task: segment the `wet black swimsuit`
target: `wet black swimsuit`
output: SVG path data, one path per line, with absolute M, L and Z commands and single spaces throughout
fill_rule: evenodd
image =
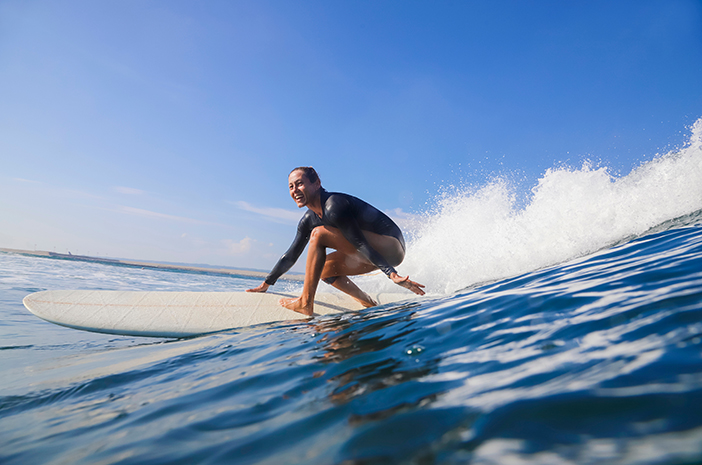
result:
M 384 213 L 362 200 L 347 194 L 328 192 L 322 188 L 320 193 L 323 215 L 320 219 L 313 211 L 308 209 L 298 224 L 297 233 L 290 248 L 284 253 L 265 280 L 266 284 L 273 285 L 281 275 L 288 271 L 295 263 L 302 253 L 310 238 L 312 230 L 319 226 L 331 226 L 339 229 L 347 240 L 366 258 L 388 276 L 396 270 L 381 255 L 370 246 L 362 231 L 368 231 L 382 235 L 395 237 L 405 250 L 405 242 L 399 227 Z

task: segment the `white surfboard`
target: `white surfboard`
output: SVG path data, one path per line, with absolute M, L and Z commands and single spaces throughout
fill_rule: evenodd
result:
M 34 293 L 23 298 L 24 306 L 38 317 L 53 323 L 77 329 L 120 335 L 157 337 L 185 337 L 270 322 L 307 319 L 304 315 L 281 307 L 278 302 L 281 297 L 296 297 L 292 295 L 275 293 L 219 292 L 149 292 L 115 291 L 54 290 Z M 323 293 L 317 295 L 315 301 L 315 316 L 363 309 L 360 304 L 344 294 Z M 409 299 L 413 294 L 382 293 L 372 296 L 381 304 Z

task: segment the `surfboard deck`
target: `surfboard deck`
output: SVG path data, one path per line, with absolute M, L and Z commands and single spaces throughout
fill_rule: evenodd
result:
M 155 337 L 185 337 L 265 323 L 292 320 L 303 320 L 309 318 L 301 314 L 281 307 L 278 302 L 281 297 L 297 297 L 293 295 L 277 293 L 215 292 L 120 291 L 51 290 L 33 293 L 23 299 L 24 306 L 35 315 L 49 322 L 76 329 L 119 335 Z M 320 293 L 315 298 L 315 315 L 323 315 L 363 309 L 360 304 L 344 294 Z M 381 304 L 390 303 L 411 298 L 413 294 L 380 293 L 372 297 Z

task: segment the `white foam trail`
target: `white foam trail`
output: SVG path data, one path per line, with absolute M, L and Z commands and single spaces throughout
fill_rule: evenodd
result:
M 624 177 L 615 178 L 604 168 L 595 168 L 586 163 L 580 169 L 554 168 L 548 170 L 532 190 L 528 203 L 520 209 L 508 182 L 497 180 L 475 191 L 465 191 L 443 196 L 434 211 L 424 216 L 408 246 L 407 260 L 400 266 L 400 273 L 425 284 L 430 292 L 449 293 L 475 283 L 510 277 L 591 253 L 609 246 L 627 237 L 636 236 L 665 221 L 702 209 L 702 117 L 693 126 L 690 141 L 681 149 L 658 157 L 640 166 Z

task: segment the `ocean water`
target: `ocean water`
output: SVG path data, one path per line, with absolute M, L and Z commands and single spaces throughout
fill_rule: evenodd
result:
M 118 337 L 68 329 L 42 321 L 25 310 L 21 302 L 27 293 L 47 289 L 90 289 L 231 291 L 253 287 L 257 280 L 6 254 L 0 254 L 0 459 L 2 464 L 287 464 L 702 464 L 702 123 L 698 121 L 686 146 L 647 162 L 625 177 L 613 177 L 604 167 L 554 168 L 523 198 L 504 181 L 498 179 L 480 188 L 449 189 L 429 212 L 407 221 L 410 238 L 407 261 L 399 271 L 428 286 L 429 295 L 358 312 L 294 322 L 268 324 L 184 339 Z M 378 291 L 389 285 L 381 276 L 360 277 L 361 286 Z M 279 283 L 286 290 L 296 290 L 297 283 Z

